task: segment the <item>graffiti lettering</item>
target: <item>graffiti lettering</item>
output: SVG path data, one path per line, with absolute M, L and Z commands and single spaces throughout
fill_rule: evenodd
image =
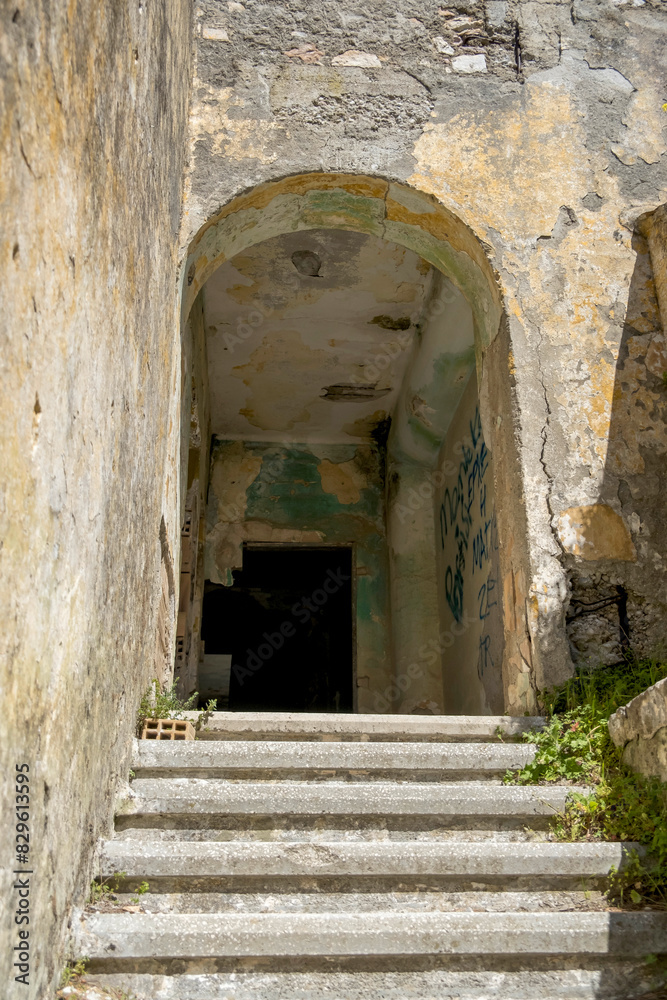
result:
M 483 635 L 480 639 L 477 666 L 478 676 L 481 680 L 485 672 L 489 669 L 493 669 L 494 665 L 494 661 L 490 651 L 491 643 L 491 635 Z
M 478 593 L 479 609 L 479 619 L 482 621 L 488 617 L 491 612 L 491 609 L 497 605 L 497 600 L 494 594 L 497 585 L 497 581 L 489 574 L 485 583 L 483 583 Z
M 480 515 L 484 519 L 486 510 L 486 487 L 484 480 L 489 464 L 489 457 L 482 433 L 481 417 L 477 405 L 474 416 L 469 424 L 471 447 L 465 442 L 458 446 L 461 456 L 456 483 L 452 489 L 446 488 L 439 511 L 441 550 L 445 549 L 445 540 L 453 530 L 456 543 L 456 557 L 453 565 L 448 565 L 445 572 L 445 593 L 448 604 L 457 622 L 461 621 L 463 613 L 463 576 L 466 566 L 466 558 L 473 521 L 472 509 L 475 501 L 479 497 Z M 492 540 L 489 536 L 489 526 L 495 522 L 485 521 L 485 528 L 480 530 L 473 539 L 473 572 L 490 558 Z
M 472 571 L 474 575 L 476 569 L 482 569 L 484 564 L 488 562 L 492 557 L 494 551 L 498 550 L 497 527 L 495 513 L 492 518 L 485 521 L 483 528 L 479 528 L 477 533 L 473 539 L 473 567 Z

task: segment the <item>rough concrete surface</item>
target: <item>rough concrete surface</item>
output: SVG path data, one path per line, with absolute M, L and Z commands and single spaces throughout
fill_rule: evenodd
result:
M 470 972 L 459 971 L 336 973 L 243 973 L 170 976 L 152 975 L 104 975 L 97 977 L 101 983 L 131 990 L 140 998 L 149 997 L 159 1000 L 229 1000 L 230 994 L 237 1000 L 318 1000 L 328 993 L 338 1000 L 365 1000 L 380 996 L 385 1000 L 404 1000 L 408 996 L 417 1000 L 479 1000 L 480 995 L 491 1000 L 534 1000 L 548 997 L 552 1000 L 598 1000 L 602 995 L 609 1000 L 623 1000 L 646 993 L 652 984 L 651 975 L 633 963 L 619 961 L 603 969 L 584 968 L 580 959 L 577 968 L 536 970 L 534 958 L 532 970 L 492 972 L 477 970 Z
M 624 748 L 623 759 L 632 769 L 645 775 L 658 777 L 663 781 L 667 781 L 667 679 L 663 679 L 650 687 L 626 705 L 621 707 L 610 718 L 608 724 L 610 734 L 616 746 Z
M 400 854 L 395 843 L 353 843 L 281 844 L 147 843 L 109 841 L 104 845 L 100 871 L 109 876 L 122 871 L 130 878 L 143 876 L 150 882 L 169 877 L 194 880 L 215 876 L 243 875 L 318 876 L 334 875 L 347 876 L 379 875 L 412 876 L 428 875 L 579 876 L 608 874 L 612 865 L 619 868 L 623 861 L 623 844 L 497 843 L 473 843 L 462 840 L 457 843 L 430 844 L 414 842 L 401 845 Z
M 378 817 L 411 816 L 466 817 L 470 827 L 478 818 L 491 817 L 517 820 L 550 816 L 563 809 L 569 791 L 585 792 L 584 786 L 516 786 L 486 783 L 478 785 L 464 782 L 433 783 L 369 782 L 343 782 L 337 781 L 285 783 L 259 782 L 231 782 L 218 779 L 175 778 L 171 779 L 139 779 L 132 783 L 131 793 L 119 807 L 118 814 L 123 820 L 122 826 L 135 825 L 138 818 L 161 816 L 171 819 L 178 818 L 178 825 L 197 825 L 210 817 L 259 816 L 357 816 Z
M 608 724 L 610 734 L 616 746 L 622 747 L 630 741 L 637 738 L 648 740 L 660 729 L 667 726 L 667 677 L 647 689 L 627 704 L 618 709 L 610 718 Z
M 537 995 L 559 996 L 558 990 L 544 994 L 556 969 L 574 991 L 569 997 L 617 998 L 622 983 L 645 981 L 639 970 L 647 946 L 661 956 L 667 947 L 667 926 L 664 913 L 612 913 L 599 891 L 611 869 L 623 868 L 626 845 L 619 843 L 556 843 L 534 829 L 559 797 L 561 809 L 571 786 L 525 789 L 485 781 L 421 783 L 420 754 L 494 752 L 494 744 L 446 743 L 328 743 L 303 740 L 297 731 L 293 742 L 195 743 L 185 751 L 190 775 L 219 755 L 266 752 L 267 766 L 258 782 L 138 777 L 132 786 L 140 812 L 117 814 L 116 836 L 101 846 L 99 875 L 116 887 L 114 894 L 86 907 L 76 918 L 76 947 L 91 956 L 90 975 L 153 999 L 173 995 L 175 976 L 184 996 L 218 997 L 230 973 L 242 992 L 264 989 L 266 997 L 278 997 L 287 986 L 306 997 L 319 983 L 326 994 L 347 997 L 398 986 L 391 976 L 401 972 L 410 995 L 442 1000 L 457 983 L 462 995 L 522 998 L 528 972 Z M 405 760 L 400 782 L 378 780 L 361 787 L 348 781 L 312 782 L 290 776 L 272 779 L 270 757 L 293 753 L 312 765 L 331 752 L 348 756 L 392 754 Z M 142 747 L 148 757 L 184 762 L 182 746 Z M 139 799 L 153 796 L 158 809 L 143 812 Z M 583 974 L 577 985 L 571 975 L 576 968 Z M 445 812 L 459 829 L 447 828 Z M 513 813 L 519 828 L 507 829 Z
M 637 737 L 626 744 L 623 755 L 624 762 L 634 770 L 647 776 L 660 778 L 663 782 L 667 781 L 667 727 L 663 727 L 655 732 L 648 740 Z
M 163 777 L 176 776 L 186 770 L 194 777 L 234 777 L 236 772 L 258 771 L 281 773 L 288 777 L 293 772 L 315 772 L 356 771 L 369 777 L 376 773 L 394 772 L 398 775 L 407 771 L 431 772 L 441 780 L 450 772 L 492 777 L 528 765 L 534 758 L 535 746 L 530 744 L 485 744 L 379 743 L 325 743 L 272 741 L 228 741 L 192 742 L 192 749 L 184 743 L 173 748 L 157 741 L 136 741 L 132 764 L 135 774 L 141 777 Z

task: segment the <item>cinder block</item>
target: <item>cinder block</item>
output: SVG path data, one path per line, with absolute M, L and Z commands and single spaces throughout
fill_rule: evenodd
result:
M 159 719 L 145 720 L 141 738 L 155 740 L 195 740 L 195 729 L 191 722 L 187 720 Z

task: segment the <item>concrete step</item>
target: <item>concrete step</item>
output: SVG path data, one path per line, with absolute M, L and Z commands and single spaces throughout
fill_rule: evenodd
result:
M 576 968 L 565 967 L 564 961 L 551 968 L 537 969 L 538 961 L 533 957 L 527 970 L 479 969 L 470 971 L 442 970 L 411 972 L 247 973 L 183 975 L 179 976 L 114 974 L 95 977 L 101 984 L 144 1000 L 323 1000 L 419 1000 L 628 1000 L 648 991 L 653 985 L 651 967 L 643 963 L 628 961 L 605 961 L 603 968 L 590 968 L 584 959 L 578 958 Z
M 394 830 L 382 825 L 382 821 L 357 828 L 333 826 L 333 819 L 324 826 L 297 827 L 285 825 L 278 827 L 247 826 L 243 828 L 223 829 L 219 828 L 189 829 L 184 827 L 165 829 L 152 826 L 131 827 L 116 831 L 113 838 L 117 841 L 130 842 L 160 841 L 167 842 L 181 841 L 200 842 L 256 842 L 313 843 L 338 841 L 355 842 L 375 841 L 401 843 L 406 841 L 445 842 L 461 839 L 461 830 L 447 828 Z M 514 843 L 553 840 L 553 836 L 547 831 L 537 831 L 524 828 L 500 829 L 465 829 L 465 839 L 476 842 L 494 841 Z
M 418 780 L 461 780 L 502 776 L 506 771 L 522 768 L 534 759 L 535 747 L 529 744 L 503 743 L 452 743 L 376 742 L 365 744 L 357 742 L 337 743 L 242 740 L 214 742 L 162 742 L 136 739 L 132 767 L 137 777 L 259 778 L 265 779 L 330 777 L 367 778 L 395 778 Z
M 493 970 L 477 969 L 465 971 L 439 969 L 419 972 L 329 972 L 291 973 L 241 972 L 172 976 L 119 974 L 94 977 L 100 984 L 143 1000 L 321 1000 L 324 996 L 328 1000 L 630 1000 L 647 992 L 654 986 L 652 969 L 643 962 L 607 960 L 601 968 L 591 968 L 583 958 L 575 959 L 576 969 L 561 959 L 556 967 L 549 958 L 541 962 L 533 956 L 528 970 L 499 969 L 498 962 Z M 551 962 L 551 968 L 536 968 Z
M 247 826 L 256 820 L 276 828 L 280 816 L 289 824 L 304 822 L 321 826 L 335 817 L 336 825 L 359 826 L 368 821 L 384 823 L 395 828 L 408 827 L 426 829 L 430 825 L 483 828 L 486 824 L 500 829 L 530 824 L 532 828 L 547 826 L 549 818 L 563 809 L 568 794 L 574 791 L 586 792 L 582 786 L 507 786 L 482 782 L 340 782 L 238 782 L 215 779 L 166 778 L 162 779 L 138 779 L 133 782 L 130 796 L 121 806 L 116 817 L 117 829 L 138 826 L 205 828 Z
M 667 912 L 565 913 L 450 913 L 380 912 L 370 921 L 365 913 L 157 914 L 144 913 L 128 914 L 94 913 L 84 916 L 76 933 L 78 953 L 89 957 L 91 971 L 162 972 L 178 971 L 199 972 L 225 971 L 229 959 L 259 959 L 264 972 L 275 959 L 280 972 L 281 959 L 288 959 L 296 972 L 301 959 L 309 968 L 327 967 L 329 958 L 389 959 L 389 966 L 409 957 L 430 960 L 434 957 L 474 956 L 477 960 L 486 958 L 492 969 L 494 956 L 576 956 L 628 958 L 667 954 Z
M 175 913 L 350 912 L 405 911 L 428 912 L 435 911 L 480 912 L 595 911 L 608 909 L 607 900 L 601 892 L 594 890 L 487 891 L 480 888 L 467 891 L 433 891 L 335 892 L 214 892 L 147 892 L 140 897 L 139 904 L 142 910 L 153 913 Z M 135 906 L 133 893 L 117 892 L 115 907 Z M 100 911 L 108 910 L 108 904 L 99 904 Z
M 519 738 L 522 733 L 544 726 L 543 717 L 478 716 L 428 716 L 363 714 L 214 712 L 198 735 L 198 740 L 253 739 L 259 740 L 388 741 L 475 742 L 486 741 L 497 741 L 499 729 L 505 739 Z M 183 713 L 193 721 L 197 720 L 198 712 Z
M 312 890 L 314 882 L 330 891 L 385 889 L 392 886 L 427 890 L 440 887 L 462 890 L 498 886 L 504 888 L 559 887 L 580 888 L 584 877 L 595 884 L 613 868 L 623 868 L 624 858 L 622 843 L 476 843 L 463 840 L 444 843 L 407 842 L 325 843 L 226 843 L 158 842 L 130 843 L 111 841 L 104 843 L 100 863 L 101 876 L 110 877 L 120 873 L 118 888 L 134 889 L 145 879 L 154 891 L 219 891 L 243 884 L 272 886 L 276 891 L 303 888 Z

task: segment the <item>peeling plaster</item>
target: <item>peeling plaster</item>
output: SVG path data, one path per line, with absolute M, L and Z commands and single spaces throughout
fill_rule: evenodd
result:
M 283 131 L 277 123 L 251 119 L 246 119 L 230 116 L 230 110 L 243 107 L 243 100 L 238 98 L 231 87 L 217 89 L 199 82 L 199 97 L 193 109 L 191 120 L 191 129 L 198 135 L 198 142 L 209 141 L 211 155 L 226 157 L 239 160 L 256 160 L 265 164 L 273 163 L 277 158 L 277 153 L 267 151 L 267 139 L 277 130 Z
M 335 495 L 341 504 L 355 504 L 359 502 L 361 495 L 361 490 L 365 484 L 365 480 L 358 467 L 353 461 L 335 464 L 325 459 L 317 467 L 320 475 L 323 491 Z

